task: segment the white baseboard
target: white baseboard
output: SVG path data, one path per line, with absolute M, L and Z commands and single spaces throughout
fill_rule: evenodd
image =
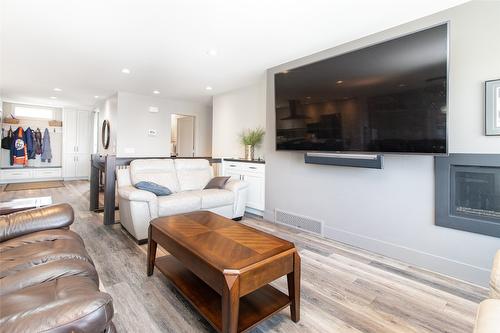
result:
M 89 178 L 90 177 L 66 177 L 62 179 L 65 181 L 81 180 L 87 180 L 88 182 Z
M 450 276 L 454 278 L 462 280 L 479 285 L 484 287 L 488 287 L 490 272 L 490 268 L 484 268 L 457 261 L 400 245 L 369 237 L 357 234 L 344 230 L 325 225 L 323 230 L 325 239 L 327 238 L 361 248 L 379 254 L 402 261 L 411 265 Z M 267 209 L 264 213 L 265 220 L 274 222 L 274 212 Z
M 385 241 L 364 236 L 328 226 L 324 226 L 324 233 L 325 237 L 370 251 L 411 264 L 412 265 L 443 274 L 482 286 L 487 287 L 490 273 L 489 269 L 476 266 L 421 251 Z
M 263 217 L 264 216 L 264 212 L 260 210 L 255 209 L 248 207 L 246 207 L 245 212 L 251 213 L 251 214 Z

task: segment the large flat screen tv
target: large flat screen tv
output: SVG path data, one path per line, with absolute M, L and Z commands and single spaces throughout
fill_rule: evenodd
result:
M 328 151 L 335 152 L 361 152 L 447 154 L 447 92 L 448 28 L 447 23 L 434 27 L 303 66 L 275 74 L 276 146 L 278 150 Z

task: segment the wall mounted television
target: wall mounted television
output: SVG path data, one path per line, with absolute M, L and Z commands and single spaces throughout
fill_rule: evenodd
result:
M 448 26 L 446 23 L 407 35 L 275 74 L 276 150 L 422 154 L 447 154 L 447 91 L 448 69 Z

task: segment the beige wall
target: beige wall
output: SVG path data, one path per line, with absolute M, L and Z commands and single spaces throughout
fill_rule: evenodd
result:
M 171 114 L 188 115 L 195 117 L 195 156 L 211 156 L 212 140 L 212 112 L 210 107 L 200 103 L 191 102 L 155 97 L 124 92 L 118 92 L 118 121 L 119 125 L 117 135 L 117 156 L 148 156 L 169 157 L 171 149 Z M 148 112 L 151 106 L 160 108 L 158 113 Z M 157 136 L 147 135 L 150 129 L 156 130 Z
M 254 129 L 258 127 L 265 128 L 266 122 L 266 101 L 265 80 L 263 79 L 256 84 L 219 95 L 214 96 L 213 101 L 213 126 L 212 135 L 213 139 L 212 148 L 214 157 L 239 158 L 244 157 L 244 147 L 240 144 L 239 135 L 244 129 Z M 257 147 L 255 157 L 265 158 L 264 153 L 263 144 L 261 147 Z M 268 138 L 266 134 L 264 141 Z

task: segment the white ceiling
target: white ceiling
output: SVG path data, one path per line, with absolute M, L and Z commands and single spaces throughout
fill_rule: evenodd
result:
M 156 89 L 165 97 L 210 102 L 210 96 L 255 83 L 267 68 L 406 22 L 466 2 L 461 0 L 247 0 L 23 0 L 0 0 L 0 89 L 4 100 L 9 100 L 63 106 L 69 105 L 88 106 L 95 104 L 94 95 L 104 97 L 121 90 L 150 95 Z M 121 73 L 121 68 L 129 68 L 131 73 L 127 75 Z M 210 49 L 217 49 L 217 56 L 207 54 Z M 53 92 L 54 87 L 61 88 L 63 92 Z M 210 92 L 205 89 L 207 85 L 214 87 Z

